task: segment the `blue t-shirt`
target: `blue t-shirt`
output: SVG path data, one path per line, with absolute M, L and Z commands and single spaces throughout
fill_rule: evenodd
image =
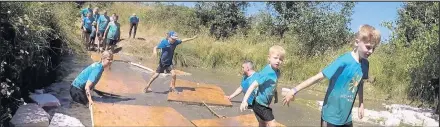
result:
M 136 23 L 136 25 L 139 21 L 139 18 L 136 16 L 131 16 L 129 19 L 130 23 Z
M 83 17 L 86 17 L 87 15 L 87 13 L 92 13 L 92 10 L 89 8 L 85 8 L 80 11 L 80 12 Z
M 157 48 L 160 48 L 161 50 L 160 64 L 164 65 L 172 65 L 172 61 L 175 49 L 177 46 L 178 45 L 182 43 L 182 41 L 180 40 L 176 40 L 172 45 L 167 39 L 163 39 L 158 45 Z
M 99 22 L 99 27 L 98 25 L 99 31 L 103 32 L 104 30 L 105 32 L 105 30 L 107 26 L 110 21 L 109 17 L 105 15 L 100 15 L 100 16 L 97 21 L 98 24 Z
M 118 38 L 119 34 L 119 30 L 120 28 L 119 23 L 111 22 L 110 21 L 109 26 L 107 37 L 109 39 L 116 40 Z
M 93 30 L 92 29 L 92 26 L 93 20 L 94 19 L 86 17 L 83 19 L 84 25 L 84 27 L 89 31 Z
M 248 77 L 249 76 L 244 75 L 241 83 L 242 91 L 245 95 L 250 86 L 254 81 L 258 79 L 259 75 L 256 71 L 255 73 Z M 258 88 L 254 90 L 249 97 L 247 101 L 249 106 L 253 104 L 253 99 L 254 101 L 255 96 L 257 93 Z
M 364 79 L 368 77 L 368 60 L 365 59 L 361 59 L 359 64 L 354 58 L 349 51 L 339 57 L 329 65 L 325 68 L 324 68 L 322 72 L 325 77 L 329 79 L 329 86 L 324 100 L 324 104 L 322 108 L 322 117 L 325 121 L 335 125 L 343 125 L 347 123 L 352 121 L 351 112 L 357 92 L 359 86 L 362 85 L 361 79 L 364 78 Z
M 87 81 L 91 81 L 93 84 L 94 85 L 98 82 L 104 70 L 102 63 L 98 62 L 96 62 L 90 65 L 81 72 L 75 79 L 72 84 L 73 86 L 84 90 L 84 89 L 86 85 Z
M 271 66 L 272 65 L 268 64 L 259 72 L 260 76 L 259 77 L 256 81 L 257 81 L 259 85 L 258 88 L 258 94 L 256 98 L 256 102 L 264 106 L 269 107 L 269 105 L 272 101 L 273 95 L 274 97 L 274 92 L 276 89 L 277 82 L 280 75 L 280 71 L 279 70 L 275 71 Z

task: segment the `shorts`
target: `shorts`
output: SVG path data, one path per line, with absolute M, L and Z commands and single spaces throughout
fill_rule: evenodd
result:
M 169 73 L 172 71 L 170 70 L 174 70 L 173 69 L 172 65 L 164 65 L 160 64 L 157 69 L 156 72 L 157 73 L 164 73 L 165 70 L 168 74 Z
M 103 37 L 105 30 L 99 30 L 98 33 L 98 37 Z
M 108 45 L 115 45 L 117 41 L 117 40 L 110 39 L 106 39 L 108 40 L 106 41 Z
M 268 107 L 266 107 L 260 104 L 254 100 L 252 108 L 259 122 L 260 121 L 271 121 L 275 119 L 272 111 L 272 108 Z
M 343 125 L 336 125 L 329 123 L 325 121 L 321 118 L 321 127 L 324 126 L 322 125 L 326 123 L 326 126 L 329 127 L 353 127 L 353 126 L 352 122 L 347 123 Z
M 92 32 L 92 30 L 90 29 L 86 29 L 86 32 L 84 33 L 91 34 Z
M 72 100 L 78 103 L 80 103 L 86 105 L 88 104 L 88 101 L 85 91 L 76 87 L 72 85 L 71 84 L 70 93 Z

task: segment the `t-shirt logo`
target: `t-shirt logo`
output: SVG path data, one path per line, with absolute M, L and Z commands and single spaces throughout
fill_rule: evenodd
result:
M 357 74 L 355 74 L 355 76 L 353 78 L 350 82 L 349 86 L 349 90 L 353 93 L 355 93 L 357 89 L 357 85 L 358 86 L 361 79 L 361 76 Z

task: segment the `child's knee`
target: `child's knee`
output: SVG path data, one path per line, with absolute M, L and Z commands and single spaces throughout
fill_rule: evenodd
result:
M 275 119 L 274 119 L 270 121 L 266 121 L 265 123 L 267 123 L 265 124 L 271 127 L 277 126 L 276 125 Z

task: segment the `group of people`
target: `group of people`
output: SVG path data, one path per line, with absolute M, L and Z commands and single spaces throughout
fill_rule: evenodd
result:
M 106 10 L 103 10 L 100 14 L 98 6 L 91 10 L 90 5 L 86 5 L 88 6 L 80 11 L 81 19 L 81 26 L 82 36 L 85 42 L 87 50 L 92 50 L 95 44 L 98 45 L 96 49 L 100 52 L 107 50 L 113 50 L 116 45 L 116 43 L 120 41 L 121 37 L 120 36 L 120 31 L 121 26 L 119 22 L 118 23 L 119 16 L 114 13 L 109 17 Z M 135 37 L 137 28 L 137 24 L 139 23 L 139 18 L 134 13 L 130 18 L 130 31 L 129 36 L 131 36 L 132 29 L 134 29 L 133 34 L 134 32 L 133 38 Z
M 357 95 L 359 95 L 359 117 L 362 118 L 364 109 L 363 100 L 363 79 L 368 79 L 368 73 L 369 63 L 367 59 L 374 51 L 380 42 L 380 31 L 369 25 L 361 25 L 354 38 L 352 50 L 341 55 L 320 72 L 304 81 L 290 90 L 283 98 L 283 105 L 289 106 L 289 102 L 294 99 L 295 95 L 300 91 L 326 78 L 330 81 L 324 100 L 321 118 L 321 126 L 353 126 L 351 112 Z M 248 60 L 242 64 L 243 78 L 240 86 L 236 91 L 226 98 L 230 100 L 242 92 L 244 95 L 240 108 L 241 112 L 246 109 L 252 109 L 259 122 L 259 126 L 275 126 L 275 120 L 271 105 L 274 97 L 274 103 L 278 102 L 277 84 L 281 74 L 280 68 L 284 60 L 286 53 L 285 49 L 277 44 L 268 49 L 268 64 L 258 72 L 255 72 L 253 62 Z M 111 51 L 103 51 L 101 61 L 92 64 L 82 71 L 72 83 L 70 92 L 74 101 L 87 105 L 92 105 L 93 103 L 90 93 L 98 81 L 104 69 L 110 66 L 113 58 Z M 170 92 L 174 92 L 178 93 L 175 86 L 176 75 L 173 68 L 173 58 L 174 52 L 177 46 L 185 42 L 195 39 L 197 36 L 190 38 L 179 40 L 176 32 L 169 31 L 166 36 L 153 50 L 153 54 L 156 54 L 157 49 L 161 49 L 161 53 L 160 58 L 156 72 L 147 83 L 144 92 L 151 92 L 150 84 L 158 77 L 159 73 L 171 72 L 172 78 L 170 85 Z M 103 33 L 104 37 L 110 40 L 116 40 L 120 39 L 119 32 L 109 34 L 109 29 L 118 31 L 119 27 L 112 29 L 110 24 L 105 29 L 98 27 L 98 31 Z M 110 22 L 117 23 L 117 15 L 110 19 Z M 97 20 L 99 26 L 106 22 L 101 18 Z M 94 18 L 91 13 L 87 13 L 87 19 Z M 135 31 L 138 24 L 132 24 L 130 30 L 134 27 Z M 91 30 L 94 28 L 84 27 L 84 31 Z M 97 9 L 93 9 L 93 15 L 97 14 Z M 102 17 L 105 18 L 106 13 L 104 10 Z M 85 20 L 82 22 L 91 22 Z

